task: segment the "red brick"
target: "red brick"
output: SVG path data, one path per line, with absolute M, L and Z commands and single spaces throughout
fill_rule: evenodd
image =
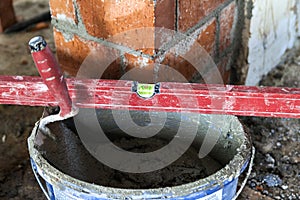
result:
M 125 53 L 124 57 L 125 57 L 124 63 L 125 65 L 125 72 L 127 72 L 132 69 L 135 68 L 144 68 L 154 63 L 153 59 L 148 58 L 131 54 L 129 53 Z M 153 55 L 154 53 L 154 49 L 150 48 L 146 49 L 139 50 L 142 52 L 147 55 Z
M 13 4 L 12 0 L 0 0 L 0 33 L 4 31 L 7 28 L 12 25 L 16 22 L 15 13 L 14 14 Z
M 104 79 L 113 79 L 117 80 L 121 79 L 121 78 L 123 74 L 121 63 L 121 58 L 118 58 L 110 64 L 104 72 L 101 78 L 100 76 L 99 78 Z
M 173 0 L 161 0 L 157 1 L 155 9 L 155 27 L 163 27 L 168 29 L 175 30 L 176 16 L 175 12 L 176 10 L 176 2 Z
M 179 0 L 179 30 L 183 32 L 184 32 L 196 25 L 201 19 L 208 15 L 218 7 L 222 5 L 225 1 L 226 0 Z
M 203 81 L 203 83 L 208 84 L 228 84 L 229 82 L 230 74 L 230 70 L 226 70 L 225 67 L 226 66 L 228 62 L 228 58 L 224 58 L 217 66 L 213 67 L 209 70 L 202 74 L 204 76 Z
M 196 25 L 205 15 L 205 10 L 203 9 L 202 2 L 201 0 L 179 0 L 179 16 L 178 27 L 179 31 L 185 32 L 186 31 L 190 28 Z
M 167 53 L 164 60 L 161 64 L 166 65 L 174 69 L 180 74 L 188 81 L 189 81 L 194 77 L 192 76 L 196 73 L 196 69 L 187 61 L 182 57 L 180 56 L 175 56 L 175 55 L 171 53 Z M 175 81 L 177 80 L 172 80 L 175 75 L 176 77 L 176 74 L 171 71 L 169 71 L 169 73 L 165 75 L 164 79 L 166 79 L 163 81 Z
M 155 65 L 152 63 L 150 63 L 150 64 L 142 68 L 135 68 L 127 69 L 127 70 L 122 78 L 123 79 L 128 80 L 132 80 L 144 83 L 153 83 L 157 82 L 155 69 Z
M 233 40 L 233 31 L 235 16 L 235 6 L 236 6 L 235 2 L 233 2 L 225 8 L 221 13 L 220 18 L 220 50 L 222 51 L 229 47 Z
M 209 65 L 205 66 L 197 66 L 200 67 L 198 70 L 194 67 L 198 67 L 191 64 L 194 62 L 198 62 L 196 61 L 200 59 L 202 60 L 199 56 L 200 55 L 190 55 L 190 53 L 186 55 L 182 56 L 175 56 L 175 55 L 171 53 L 167 53 L 162 63 L 164 65 L 166 65 L 176 70 L 182 75 L 184 76 L 186 80 L 190 81 L 194 81 L 204 83 L 205 81 L 210 84 L 215 83 L 222 83 L 223 81 L 228 84 L 230 75 L 230 70 L 227 70 L 227 66 L 230 59 L 231 54 L 226 57 L 223 58 L 218 65 L 214 64 L 213 60 L 212 59 L 211 61 L 209 57 L 204 57 L 203 56 L 203 61 L 212 62 L 210 63 L 206 63 Z M 172 81 L 172 76 L 176 76 L 171 73 L 170 73 L 166 75 L 165 76 L 166 80 L 171 81 Z M 200 73 L 199 79 L 197 80 L 194 79 L 195 75 Z M 182 57 L 185 57 L 189 60 L 186 60 Z M 206 56 L 205 54 L 201 54 L 201 55 Z M 220 78 L 219 74 L 220 76 L 221 74 L 221 80 Z
M 102 77 L 91 77 L 99 72 L 99 67 L 97 64 L 101 63 L 101 59 L 104 59 L 112 53 L 115 54 L 114 57 L 118 57 L 118 53 L 116 50 L 112 50 L 108 48 L 101 48 L 101 46 L 94 42 L 90 41 L 84 40 L 75 35 L 71 41 L 66 41 L 63 36 L 62 33 L 55 29 L 54 30 L 54 35 L 56 47 L 56 50 L 59 62 L 63 70 L 67 73 L 72 76 L 76 76 L 77 73 L 83 62 L 91 52 L 92 49 L 97 49 L 97 58 L 88 66 L 89 70 L 90 78 L 100 78 Z M 113 61 L 105 71 L 102 78 L 117 79 L 121 77 L 121 70 L 120 59 L 115 59 L 117 60 Z M 93 62 L 95 63 L 93 66 Z M 104 66 L 99 66 L 102 67 Z
M 114 1 L 92 0 L 88 1 L 84 0 L 77 0 L 79 10 L 88 33 L 94 36 L 105 39 L 116 34 L 129 30 L 144 27 L 154 27 L 154 4 L 152 0 L 148 0 Z
M 153 27 L 145 27 L 143 28 L 133 29 L 128 31 L 117 34 L 110 38 L 106 39 L 106 41 L 125 46 L 133 50 L 139 50 L 151 48 L 154 49 L 154 38 L 155 28 Z
M 88 55 L 90 53 L 90 49 L 87 42 L 86 41 L 82 41 L 79 37 L 75 35 L 73 39 L 70 41 L 66 41 L 62 33 L 55 29 L 54 30 L 54 35 L 56 47 L 56 50 L 59 62 L 63 70 L 69 74 L 75 77 L 80 66 L 84 60 Z
M 203 48 L 212 56 L 214 56 L 216 44 L 216 19 L 210 20 L 207 24 L 200 28 L 202 29 L 198 37 L 197 41 L 202 47 Z
M 52 16 L 56 17 L 57 18 L 61 16 L 65 16 L 66 18 L 71 19 L 75 22 L 77 23 L 76 15 L 75 14 L 75 9 L 72 0 L 50 0 L 49 2 Z

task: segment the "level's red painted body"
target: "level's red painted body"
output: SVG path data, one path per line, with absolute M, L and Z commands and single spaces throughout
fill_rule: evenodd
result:
M 134 110 L 180 112 L 192 112 L 208 114 L 225 114 L 245 116 L 279 117 L 290 118 L 300 118 L 300 88 L 294 88 L 258 87 L 238 86 L 208 85 L 180 83 L 161 83 L 160 93 L 149 99 L 142 99 L 135 93 L 131 91 L 132 81 L 96 80 L 83 80 L 67 79 L 68 91 L 73 102 L 77 107 L 84 108 L 126 109 Z M 38 77 L 6 76 L 0 76 L 0 104 L 7 104 L 37 106 L 53 106 L 59 104 L 48 90 L 42 79 Z

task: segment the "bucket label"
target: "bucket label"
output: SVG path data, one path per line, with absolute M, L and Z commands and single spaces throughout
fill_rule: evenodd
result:
M 221 189 L 211 194 L 201 198 L 198 200 L 222 200 L 223 189 Z
M 142 84 L 135 81 L 134 83 L 133 81 L 132 92 L 133 92 L 137 93 L 139 97 L 146 99 L 149 98 L 153 97 L 154 95 L 159 93 L 160 85 L 159 83 L 153 84 Z

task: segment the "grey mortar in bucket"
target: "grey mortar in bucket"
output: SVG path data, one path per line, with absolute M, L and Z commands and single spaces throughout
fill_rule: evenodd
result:
M 251 155 L 251 144 L 249 136 L 245 133 L 243 127 L 239 121 L 235 116 L 219 115 L 206 115 L 190 114 L 189 118 L 184 120 L 192 126 L 196 124 L 198 127 L 197 133 L 193 143 L 187 151 L 177 160 L 170 165 L 162 169 L 147 173 L 128 173 L 119 171 L 111 168 L 105 165 L 92 156 L 86 149 L 82 143 L 74 125 L 73 120 L 67 120 L 50 124 L 49 127 L 52 133 L 56 134 L 56 140 L 45 137 L 35 127 L 30 138 L 28 139 L 30 155 L 35 166 L 38 168 L 41 175 L 51 187 L 70 187 L 77 190 L 82 190 L 95 196 L 100 195 L 98 199 L 152 199 L 159 199 L 163 198 L 178 199 L 198 199 L 196 198 L 183 198 L 190 196 L 194 193 L 200 193 L 214 187 L 221 187 L 228 180 L 233 180 L 237 178 L 249 160 Z M 140 153 L 149 152 L 154 151 L 168 144 L 176 134 L 182 117 L 180 113 L 167 113 L 167 120 L 162 130 L 157 135 L 147 139 L 139 138 L 135 138 L 126 134 L 119 129 L 113 118 L 111 110 L 96 110 L 99 123 L 109 139 L 116 145 L 125 150 Z M 209 126 L 222 127 L 211 137 L 219 137 L 213 148 L 208 155 L 201 159 L 197 155 L 206 135 Z M 130 113 L 132 118 L 135 123 L 141 126 L 145 126 L 150 122 L 149 113 L 140 111 L 131 111 Z M 157 117 L 160 117 L 160 113 L 156 112 Z M 233 194 L 236 188 L 233 188 Z

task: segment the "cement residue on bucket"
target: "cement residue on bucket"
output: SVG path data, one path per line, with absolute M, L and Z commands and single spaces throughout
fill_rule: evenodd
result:
M 144 189 L 168 187 L 176 186 L 196 181 L 204 178 L 214 173 L 222 168 L 226 163 L 221 163 L 209 156 L 202 159 L 197 158 L 199 149 L 192 146 L 177 160 L 170 165 L 160 170 L 147 173 L 127 173 L 116 170 L 109 167 L 100 162 L 96 159 L 86 150 L 74 128 L 74 124 L 60 122 L 49 125 L 52 132 L 56 134 L 57 141 L 46 138 L 41 145 L 37 147 L 47 161 L 62 172 L 83 181 L 103 186 L 116 188 L 139 189 Z M 114 133 L 111 133 L 113 143 L 118 146 L 127 151 L 136 152 L 150 152 L 160 148 L 168 144 L 167 140 L 154 137 L 145 139 L 141 138 L 127 137 L 122 136 L 116 137 L 116 132 L 114 127 Z

